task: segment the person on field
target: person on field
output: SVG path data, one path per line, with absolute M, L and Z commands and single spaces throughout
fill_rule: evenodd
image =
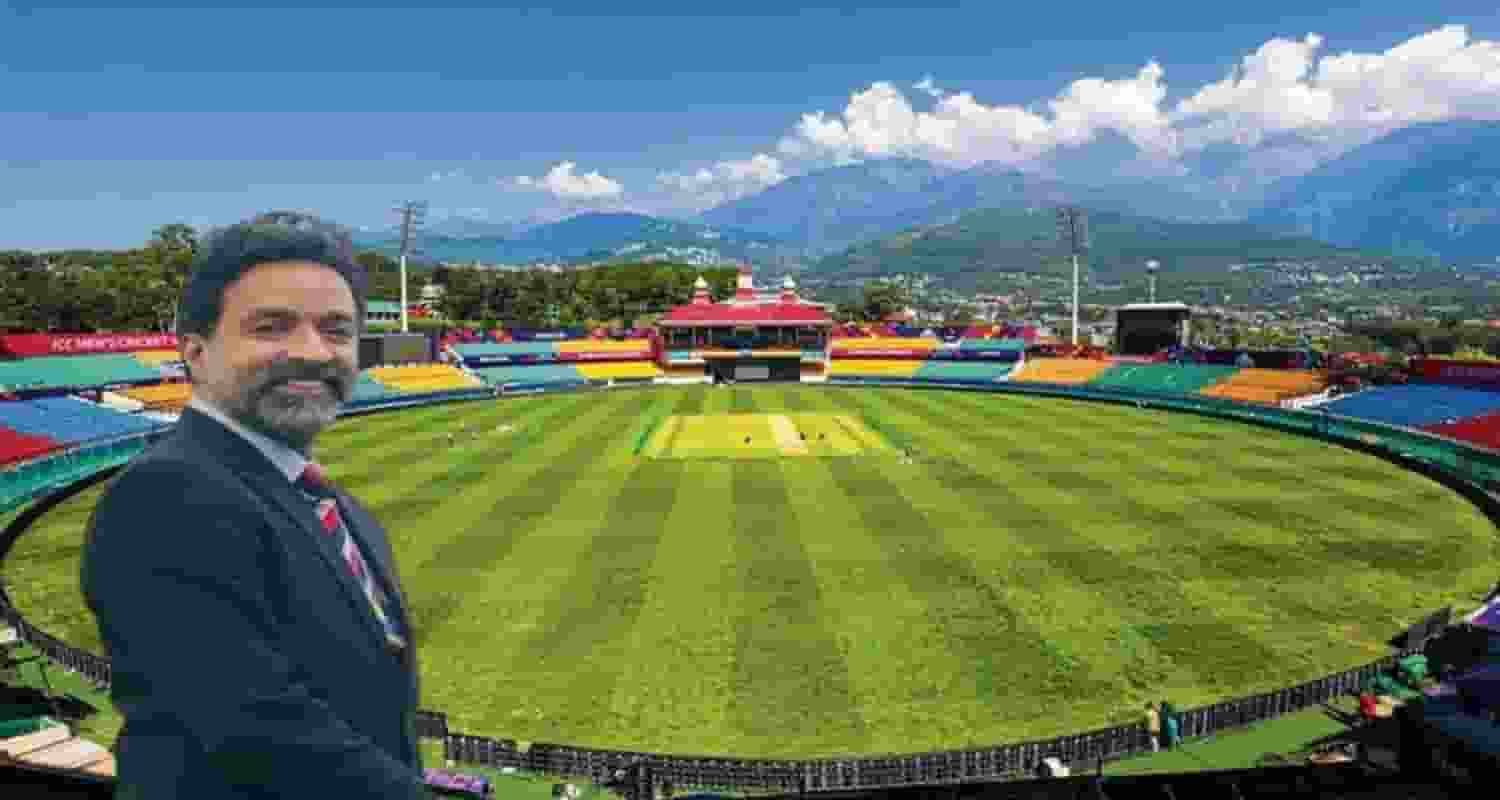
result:
M 420 683 L 407 606 L 386 532 L 369 510 L 331 482 L 313 456 L 312 443 L 351 398 L 357 380 L 357 345 L 364 321 L 366 279 L 346 234 L 306 214 L 272 213 L 211 233 L 196 256 L 178 305 L 178 342 L 193 394 L 174 429 L 115 475 L 93 510 L 85 535 L 79 582 L 112 663 L 111 698 L 125 720 L 116 742 L 117 798 L 212 800 L 218 798 L 373 798 L 427 800 L 415 726 Z
M 1160 748 L 1160 742 L 1162 734 L 1161 714 L 1152 703 L 1148 702 L 1145 705 L 1146 724 L 1152 751 L 1157 753 Z
M 1160 712 L 1164 734 L 1164 744 L 1167 749 L 1174 749 L 1180 742 L 1180 722 L 1174 708 L 1166 701 L 1162 701 Z

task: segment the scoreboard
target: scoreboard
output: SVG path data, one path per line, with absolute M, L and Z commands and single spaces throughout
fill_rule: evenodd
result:
M 1191 309 L 1182 303 L 1153 303 L 1121 306 L 1116 312 L 1116 352 L 1121 355 L 1151 355 L 1169 347 L 1189 345 Z
M 434 339 L 427 333 L 407 333 L 405 334 L 362 334 L 359 344 L 358 361 L 361 370 L 374 366 L 404 363 L 428 363 L 436 361 Z

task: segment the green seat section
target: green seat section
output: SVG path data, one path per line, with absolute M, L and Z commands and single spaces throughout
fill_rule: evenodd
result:
M 960 352 L 1015 352 L 1024 351 L 1025 347 L 1024 339 L 965 339 L 960 342 L 959 348 Z
M 162 378 L 162 373 L 146 366 L 128 354 L 102 354 L 94 355 L 37 357 L 8 362 L 0 362 L 0 387 L 15 389 L 27 389 L 91 387 L 115 383 L 157 381 Z
M 371 378 L 366 373 L 361 373 L 355 385 L 351 402 L 367 402 L 382 399 L 386 397 L 399 395 L 400 393 Z
M 1015 365 L 1014 363 L 1001 363 L 978 361 L 960 361 L 931 360 L 923 362 L 913 377 L 918 380 L 958 382 L 977 382 L 986 383 L 1004 379 Z
M 1097 376 L 1089 384 L 1093 386 L 1110 387 L 1158 393 L 1193 394 L 1224 379 L 1238 371 L 1238 367 L 1221 365 L 1177 364 L 1118 364 Z
M 586 383 L 586 379 L 570 364 L 539 364 L 535 365 L 492 367 L 479 368 L 472 371 L 488 385 L 493 386 L 518 385 L 532 386 Z

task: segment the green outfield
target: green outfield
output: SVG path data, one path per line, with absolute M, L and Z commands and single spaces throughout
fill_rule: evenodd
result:
M 1494 529 L 1479 511 L 1439 485 L 1369 456 L 1264 429 L 1151 409 L 977 393 L 793 385 L 632 389 L 451 404 L 343 420 L 320 439 L 318 453 L 334 478 L 370 506 L 389 529 L 411 604 L 423 673 L 423 707 L 445 711 L 454 730 L 486 736 L 672 752 L 797 757 L 925 751 L 1032 739 L 1138 720 L 1144 701 L 1168 699 L 1181 708 L 1299 682 L 1383 656 L 1386 638 L 1437 607 L 1466 601 L 1493 584 L 1500 561 Z M 98 653 L 99 639 L 77 591 L 79 539 L 97 488 L 59 507 L 19 543 L 4 565 L 8 589 L 27 616 L 46 630 Z M 159 534 L 143 529 L 142 547 L 157 546 L 176 522 L 165 509 Z

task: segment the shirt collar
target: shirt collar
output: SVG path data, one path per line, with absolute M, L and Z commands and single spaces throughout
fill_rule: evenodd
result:
M 218 408 L 194 391 L 189 402 L 189 406 L 200 412 L 213 418 L 232 431 L 244 438 L 266 457 L 290 483 L 295 483 L 301 475 L 309 461 L 307 457 L 285 444 L 246 427 Z

